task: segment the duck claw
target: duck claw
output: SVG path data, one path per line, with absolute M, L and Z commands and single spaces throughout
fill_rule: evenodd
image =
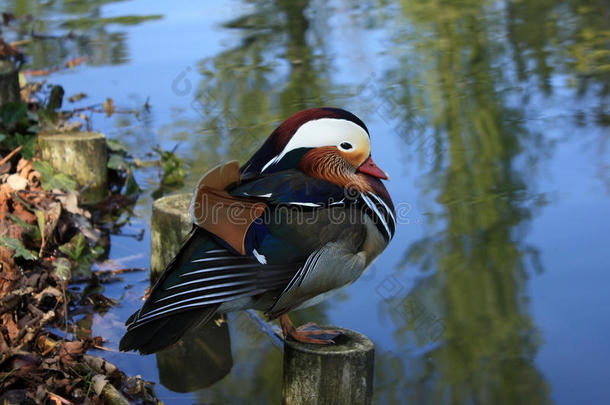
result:
M 293 340 L 303 343 L 326 345 L 333 344 L 335 343 L 334 339 L 343 334 L 340 330 L 325 329 L 321 328 L 317 324 L 310 322 L 299 327 L 295 328 L 290 321 L 285 318 L 282 323 L 285 338 L 289 337 Z
M 297 337 L 290 335 L 290 337 L 298 341 L 306 343 L 323 344 L 333 344 L 336 342 L 333 340 L 342 334 L 342 332 L 338 330 L 326 329 L 321 328 L 316 324 L 311 322 L 296 328 Z
M 282 330 L 284 333 L 284 339 L 290 338 L 295 341 L 303 343 L 309 343 L 317 345 L 329 345 L 335 343 L 334 339 L 343 333 L 341 331 L 333 329 L 323 329 L 311 321 L 297 328 L 296 329 L 286 314 L 280 317 L 280 322 L 282 326 Z

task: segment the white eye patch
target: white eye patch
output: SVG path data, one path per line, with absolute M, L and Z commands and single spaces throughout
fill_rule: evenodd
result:
M 270 166 L 278 162 L 290 151 L 300 148 L 314 148 L 326 146 L 335 146 L 343 151 L 350 151 L 356 148 L 366 148 L 370 151 L 370 141 L 367 133 L 363 128 L 351 121 L 343 119 L 325 118 L 309 121 L 300 126 L 280 154 L 273 158 L 263 166 L 261 172 L 263 172 Z

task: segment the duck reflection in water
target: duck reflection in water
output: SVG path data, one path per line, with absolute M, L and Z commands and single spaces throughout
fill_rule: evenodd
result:
M 176 344 L 156 353 L 157 363 L 159 374 L 159 379 L 162 385 L 175 392 L 185 393 L 200 390 L 211 386 L 228 375 L 233 365 L 233 360 L 231 350 L 231 342 L 228 324 L 219 318 L 215 321 L 200 325 L 187 332 Z

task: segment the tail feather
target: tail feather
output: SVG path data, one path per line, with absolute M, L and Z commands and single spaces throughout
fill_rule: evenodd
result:
M 198 325 L 207 323 L 213 317 L 219 305 L 215 305 L 207 308 L 183 312 L 170 317 L 161 318 L 129 329 L 122 338 L 119 345 L 121 351 L 137 350 L 142 354 L 150 354 L 161 350 L 177 342 L 189 329 Z
M 142 354 L 151 354 L 163 349 L 175 343 L 190 329 L 199 324 L 208 322 L 214 315 L 219 305 L 209 305 L 205 307 L 189 310 L 168 316 L 151 319 L 150 321 L 140 322 L 140 318 L 146 306 L 145 302 L 144 307 L 132 314 L 126 322 L 127 330 L 120 342 L 119 347 L 121 351 L 137 350 Z M 179 252 L 169 264 L 153 288 L 153 292 L 160 289 L 162 290 L 165 279 L 172 276 L 173 272 L 180 269 L 189 258 L 192 250 L 200 243 L 205 246 L 205 242 L 210 243 L 204 233 L 195 229 L 186 237 Z
M 194 326 L 208 322 L 224 302 L 233 302 L 255 296 L 270 290 L 283 289 L 300 265 L 294 267 L 277 264 L 264 264 L 251 254 L 244 256 L 238 254 L 225 247 L 204 229 L 195 228 L 179 251 L 152 288 L 150 294 L 140 310 L 133 314 L 127 321 L 127 331 L 120 343 L 120 351 L 137 350 L 144 354 L 156 352 L 178 341 L 184 333 Z

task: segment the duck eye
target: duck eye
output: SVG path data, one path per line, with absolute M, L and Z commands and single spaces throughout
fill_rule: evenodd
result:
M 340 144 L 340 148 L 344 150 L 349 150 L 353 148 L 352 144 L 351 144 L 347 142 L 343 142 Z

